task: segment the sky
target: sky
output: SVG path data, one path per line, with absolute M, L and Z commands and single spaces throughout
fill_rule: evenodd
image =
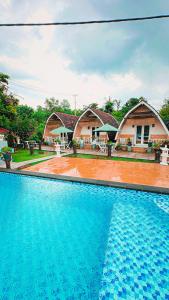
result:
M 53 27 L 19 27 L 0 27 L 0 71 L 10 75 L 10 90 L 18 96 L 21 104 L 27 104 L 34 107 L 44 104 L 45 98 L 54 97 L 60 100 L 67 99 L 74 108 L 74 95 L 77 94 L 77 106 L 82 107 L 96 101 L 101 107 L 110 95 L 113 99 L 121 99 L 123 105 L 129 98 L 144 96 L 157 110 L 162 104 L 163 100 L 169 96 L 169 19 L 140 22 L 101 24 L 77 26 Z M 0 23 L 27 22 L 78 21 L 108 19 L 136 17 L 169 13 L 169 1 L 163 0 L 144 0 L 140 1 L 130 0 L 38 0 L 21 0 L 0 0 Z

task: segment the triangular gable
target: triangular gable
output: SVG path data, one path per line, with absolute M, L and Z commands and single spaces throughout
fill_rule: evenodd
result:
M 156 116 L 159 121 L 164 129 L 164 130 L 168 136 L 169 134 L 169 132 L 166 125 L 165 124 L 158 113 L 151 105 L 144 101 L 142 101 L 140 102 L 129 111 L 125 116 L 121 122 L 119 128 L 119 134 L 120 132 L 120 131 L 126 119 L 130 117 L 128 116 L 132 114 L 130 113 L 133 113 L 137 111 L 139 112 L 139 108 L 141 108 L 141 106 L 144 106 L 148 109 L 143 112 L 143 113 L 146 112 L 152 112 L 154 116 Z M 118 135 L 118 134 L 117 132 L 116 139 Z M 145 113 L 145 117 L 146 119 L 146 115 Z

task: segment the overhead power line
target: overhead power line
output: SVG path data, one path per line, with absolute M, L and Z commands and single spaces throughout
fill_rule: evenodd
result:
M 18 81 L 12 80 L 10 80 L 10 85 L 14 86 L 15 87 L 19 87 L 25 89 L 29 89 L 27 90 L 42 94 L 46 93 L 49 94 L 53 94 L 63 96 L 72 96 L 72 93 L 68 93 L 70 94 L 63 92 L 57 92 L 53 90 L 49 90 L 36 86 L 31 85 L 29 84 L 25 84 L 21 82 L 18 83 Z
M 102 20 L 81 21 L 69 22 L 51 22 L 33 23 L 0 23 L 0 27 L 5 27 L 24 26 L 59 26 L 76 25 L 80 25 L 93 24 L 112 23 L 126 22 L 141 21 L 157 19 L 160 19 L 169 18 L 169 14 L 165 15 L 163 15 L 149 16 L 141 17 L 125 18 L 116 19 Z

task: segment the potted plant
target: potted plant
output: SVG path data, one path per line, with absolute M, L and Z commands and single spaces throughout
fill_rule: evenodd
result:
M 108 141 L 107 144 L 108 153 L 108 157 L 111 157 L 112 148 L 113 142 L 112 141 Z
M 74 139 L 72 140 L 73 154 L 77 154 L 77 148 L 78 144 L 76 140 Z
M 118 143 L 115 148 L 117 150 L 122 150 L 122 144 Z
M 152 148 L 153 142 L 152 141 L 148 141 L 148 144 L 147 153 L 152 153 Z
M 160 146 L 161 148 L 161 143 L 155 142 L 155 144 L 154 142 L 152 146 L 155 154 L 155 160 L 156 162 L 160 162 L 161 151 Z
M 164 140 L 161 146 L 164 147 L 167 145 L 167 148 L 169 148 L 169 140 L 165 140 L 165 142 Z
M 55 140 L 56 144 L 61 144 L 61 140 L 58 138 L 56 139 Z
M 10 147 L 4 147 L 1 149 L 2 153 L 3 159 L 5 162 L 7 170 L 8 169 L 12 168 L 11 167 L 10 163 L 11 163 L 12 158 L 11 149 Z
M 132 151 L 132 141 L 131 143 L 130 138 L 128 138 L 127 145 L 127 151 L 130 152 Z

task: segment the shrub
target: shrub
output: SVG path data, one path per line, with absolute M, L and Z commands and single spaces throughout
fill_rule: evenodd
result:
M 116 150 L 121 150 L 122 148 L 122 144 L 120 143 L 119 142 L 116 146 Z
M 58 138 L 54 140 L 56 141 L 55 142 L 59 144 L 61 144 L 61 140 Z
M 8 153 L 6 152 L 11 152 L 11 148 L 6 146 L 2 148 L 1 151 L 1 152 Z
M 74 139 L 72 141 L 72 145 L 77 147 L 78 146 L 78 142 Z
M 113 145 L 113 142 L 112 141 L 108 141 L 107 144 L 108 145 Z

